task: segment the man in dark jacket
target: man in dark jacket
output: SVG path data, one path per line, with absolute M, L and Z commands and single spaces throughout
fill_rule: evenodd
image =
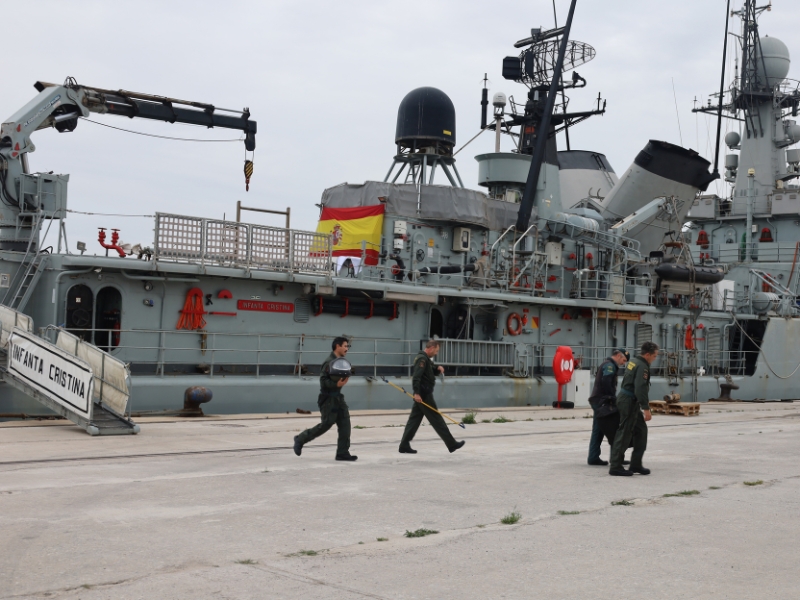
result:
M 593 410 L 593 425 L 589 448 L 588 465 L 605 466 L 609 463 L 600 458 L 602 440 L 604 436 L 607 440 L 610 447 L 613 443 L 614 437 L 619 424 L 619 416 L 616 404 L 618 370 L 628 362 L 628 355 L 624 350 L 616 349 L 598 368 L 589 402 Z
M 652 419 L 649 407 L 650 366 L 657 357 L 659 349 L 656 343 L 644 341 L 640 353 L 627 364 L 617 400 L 617 405 L 620 416 L 620 423 L 612 447 L 609 474 L 617 476 L 630 476 L 636 473 L 643 475 L 649 475 L 651 471 L 643 466 L 642 459 L 647 446 L 647 437 L 648 431 L 646 423 Z M 622 457 L 632 441 L 633 447 L 630 468 L 626 471 L 622 466 Z
M 320 376 L 320 393 L 318 399 L 321 417 L 321 422 L 314 427 L 304 431 L 294 438 L 294 451 L 297 456 L 301 455 L 303 445 L 324 434 L 336 423 L 338 430 L 338 439 L 336 460 L 345 461 L 356 461 L 357 457 L 349 453 L 351 427 L 349 410 L 341 390 L 348 383 L 349 377 L 331 376 L 330 365 L 335 359 L 345 357 L 349 348 L 349 341 L 343 337 L 338 337 L 333 340 L 331 354 L 322 365 Z
M 462 447 L 466 442 L 455 440 L 442 416 L 430 407 L 438 410 L 433 395 L 436 379 L 436 373 L 443 372 L 443 367 L 434 364 L 433 359 L 439 351 L 440 345 L 439 340 L 431 339 L 426 344 L 425 349 L 416 356 L 414 360 L 412 383 L 415 403 L 409 416 L 399 448 L 399 453 L 412 454 L 418 453 L 410 445 L 424 417 L 426 417 L 433 428 L 442 439 L 451 453 Z

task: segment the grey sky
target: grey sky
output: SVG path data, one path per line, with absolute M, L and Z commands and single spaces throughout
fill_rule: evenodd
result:
M 481 79 L 487 71 L 492 91 L 523 98 L 525 89 L 500 77 L 501 58 L 518 52 L 512 46 L 534 26 L 553 26 L 552 0 L 509 0 L 502 2 L 447 0 L 388 2 L 381 0 L 224 2 L 190 1 L 121 3 L 91 0 L 3 2 L 4 41 L 3 76 L 0 116 L 4 120 L 36 94 L 32 84 L 38 79 L 59 83 L 71 75 L 81 83 L 207 102 L 226 108 L 249 106 L 258 126 L 255 172 L 249 194 L 244 191 L 242 143 L 199 144 L 167 141 L 127 134 L 82 121 L 74 133 L 37 132 L 33 138 L 38 150 L 30 156 L 31 169 L 71 174 L 69 208 L 79 211 L 142 214 L 160 211 L 211 217 L 234 216 L 237 198 L 249 205 L 278 209 L 291 205 L 293 228 L 315 229 L 321 190 L 339 183 L 383 178 L 391 162 L 397 106 L 404 95 L 416 86 L 431 85 L 446 91 L 456 106 L 458 147 L 479 131 Z M 604 152 L 619 175 L 651 137 L 681 144 L 672 86 L 673 77 L 684 144 L 713 159 L 713 120 L 691 114 L 694 97 L 703 102 L 718 88 L 725 0 L 578 0 L 572 38 L 592 44 L 598 57 L 577 71 L 589 81 L 586 89 L 572 92 L 571 110 L 590 109 L 599 91 L 608 102 L 607 113 L 571 129 L 572 148 Z M 78 239 L 89 242 L 90 253 L 103 251 L 96 242 L 96 226 L 120 227 L 123 241 L 150 243 L 152 220 L 70 215 L 67 221 L 71 249 Z M 761 32 L 784 40 L 793 56 L 800 56 L 796 32 L 800 22 L 800 3 L 795 0 L 775 0 L 773 10 L 761 16 Z M 238 137 L 238 133 L 96 115 L 92 118 L 116 126 L 164 135 L 226 139 Z M 458 156 L 458 167 L 467 186 L 476 188 L 477 168 L 472 156 L 493 149 L 492 135 L 486 133 Z M 283 217 L 247 216 L 250 221 L 280 225 Z M 559 19 L 562 25 L 570 2 L 557 0 Z M 739 32 L 739 19 L 731 19 L 732 32 Z

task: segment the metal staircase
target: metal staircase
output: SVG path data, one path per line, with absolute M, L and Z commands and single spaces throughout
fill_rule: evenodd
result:
M 22 311 L 26 305 L 42 273 L 41 268 L 44 262 L 39 243 L 39 229 L 41 225 L 42 213 L 38 211 L 29 213 L 20 213 L 17 218 L 17 231 L 24 229 L 21 225 L 25 220 L 25 228 L 30 227 L 30 235 L 23 258 L 3 300 L 3 304 L 16 310 Z

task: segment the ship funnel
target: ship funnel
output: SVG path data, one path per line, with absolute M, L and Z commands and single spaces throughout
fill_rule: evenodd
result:
M 603 217 L 610 221 L 616 221 L 632 214 L 659 197 L 674 198 L 671 211 L 661 213 L 628 232 L 627 236 L 640 240 L 643 254 L 658 249 L 668 231 L 679 232 L 698 191 L 704 191 L 716 177 L 707 171 L 711 164 L 696 152 L 666 142 L 651 140 L 605 198 L 594 202 L 600 206 Z

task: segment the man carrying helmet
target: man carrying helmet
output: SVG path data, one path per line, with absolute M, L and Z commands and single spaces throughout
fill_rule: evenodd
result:
M 351 365 L 345 358 L 349 348 L 349 341 L 343 337 L 338 337 L 333 340 L 332 347 L 333 351 L 321 367 L 320 380 L 320 393 L 318 400 L 321 416 L 321 422 L 312 428 L 306 430 L 294 437 L 294 451 L 297 456 L 301 455 L 303 445 L 324 434 L 336 423 L 338 430 L 338 439 L 336 460 L 345 461 L 356 461 L 357 457 L 349 453 L 351 428 L 349 410 L 341 390 L 348 382 L 351 371 Z
M 464 446 L 465 442 L 455 440 L 441 414 L 432 409 L 438 409 L 433 396 L 433 392 L 436 381 L 436 373 L 444 373 L 443 367 L 434 365 L 433 359 L 439 351 L 441 343 L 437 340 L 431 339 L 426 343 L 426 347 L 414 358 L 412 382 L 415 403 L 409 416 L 399 448 L 400 453 L 416 455 L 417 451 L 411 448 L 410 444 L 422 422 L 423 416 L 427 418 L 432 427 L 445 443 L 451 453 Z

